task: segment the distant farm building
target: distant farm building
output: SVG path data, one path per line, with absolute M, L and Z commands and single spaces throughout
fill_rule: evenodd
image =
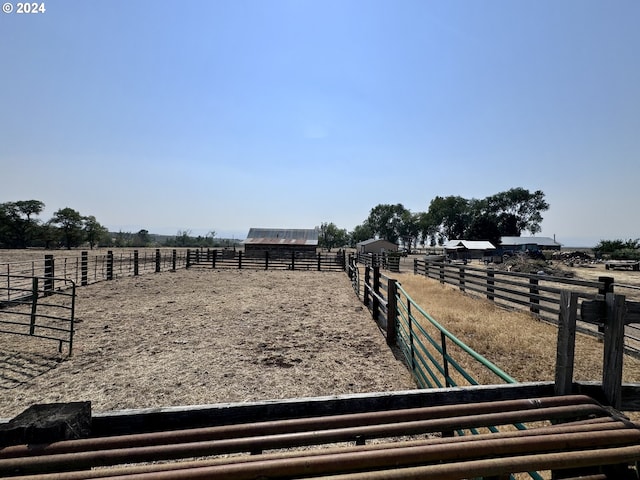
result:
M 398 250 L 398 245 L 395 244 L 387 240 L 381 239 L 370 239 L 356 244 L 358 254 L 359 253 L 369 253 L 380 254 L 384 252 L 394 252 Z
M 547 237 L 527 237 L 505 236 L 501 238 L 501 248 L 505 250 L 522 251 L 531 250 L 529 251 L 546 250 L 560 250 L 562 245 L 551 238 Z
M 318 245 L 319 233 L 317 229 L 275 229 L 251 228 L 246 238 L 243 243 L 244 245 L 245 254 L 249 256 L 264 256 L 266 252 L 274 256 L 284 256 L 294 254 L 302 256 L 315 255 Z
M 495 249 L 495 247 L 490 241 L 453 240 L 449 240 L 443 246 L 446 255 L 453 260 L 461 260 L 482 259 L 487 255 L 491 254 Z

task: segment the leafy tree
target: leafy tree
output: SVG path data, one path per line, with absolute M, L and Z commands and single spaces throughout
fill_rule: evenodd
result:
M 422 240 L 423 245 L 429 244 L 431 246 L 436 246 L 436 236 L 438 232 L 439 222 L 438 222 L 432 218 L 434 217 L 427 212 L 421 212 L 417 214 L 418 231 L 420 236 Z
M 340 229 L 333 223 L 329 223 L 323 222 L 319 228 L 320 232 L 319 239 L 319 245 L 321 248 L 325 248 L 330 252 L 332 248 L 347 245 L 349 237 L 346 229 Z
M 356 226 L 350 234 L 350 240 L 349 242 L 350 246 L 355 247 L 357 243 L 371 239 L 374 235 L 373 231 L 366 221 L 365 223 Z
M 549 205 L 545 200 L 543 191 L 538 190 L 533 193 L 526 189 L 519 187 L 503 192 L 501 192 L 487 198 L 488 211 L 498 218 L 498 223 L 502 235 L 520 236 L 523 231 L 528 231 L 533 235 L 541 231 L 542 212 L 549 209 Z
M 613 259 L 636 259 L 640 258 L 640 239 L 630 239 L 626 241 L 619 239 L 615 240 L 602 240 L 593 248 L 594 254 L 598 257 L 607 256 Z
M 83 218 L 83 228 L 85 237 L 89 244 L 91 249 L 93 249 L 95 245 L 99 244 L 102 239 L 108 234 L 108 230 L 100 224 L 94 216 L 88 216 Z
M 83 218 L 81 214 L 75 210 L 74 210 L 69 207 L 57 210 L 52 218 L 52 223 L 58 225 L 61 232 L 64 244 L 67 249 L 80 245 L 83 239 Z
M 148 230 L 144 229 L 140 229 L 136 234 L 132 236 L 130 244 L 134 247 L 145 247 L 152 243 Z
M 464 234 L 469 222 L 470 215 L 469 208 L 469 201 L 459 196 L 450 196 L 444 197 L 436 196 L 429 205 L 428 214 L 433 225 L 438 225 L 438 230 L 442 237 L 449 239 L 459 239 L 464 238 Z
M 397 243 L 403 231 L 403 224 L 406 218 L 408 211 L 402 204 L 379 204 L 371 210 L 366 222 L 374 234 L 393 243 Z
M 45 204 L 37 200 L 27 200 L 0 204 L 0 233 L 3 239 L 0 243 L 4 243 L 13 248 L 25 248 L 32 245 L 38 233 L 39 221 L 31 216 L 40 214 L 44 208 Z
M 409 210 L 405 210 L 401 215 L 401 222 L 399 226 L 399 235 L 410 254 L 412 246 L 417 239 L 420 233 L 420 215 L 411 213 Z

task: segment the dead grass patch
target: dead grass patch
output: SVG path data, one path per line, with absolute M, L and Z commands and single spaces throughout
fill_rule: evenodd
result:
M 414 300 L 437 321 L 466 344 L 520 382 L 554 380 L 557 342 L 557 326 L 541 321 L 527 312 L 505 309 L 488 300 L 462 292 L 458 289 L 418 275 L 401 273 L 394 276 Z M 576 357 L 574 379 L 584 381 L 602 381 L 603 345 L 598 339 L 578 332 L 576 342 Z M 626 355 L 622 381 L 629 382 L 640 382 L 640 360 Z

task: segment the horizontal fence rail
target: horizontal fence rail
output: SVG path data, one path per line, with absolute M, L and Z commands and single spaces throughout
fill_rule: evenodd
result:
M 188 263 L 188 250 L 166 249 L 142 249 L 140 250 L 110 251 L 95 254 L 91 252 L 83 251 L 79 255 L 71 256 L 63 256 L 45 255 L 43 260 L 34 260 L 26 262 L 16 262 L 0 264 L 0 272 L 4 279 L 23 277 L 52 277 L 61 278 L 73 281 L 77 285 L 82 286 L 106 280 L 111 280 L 128 276 L 135 276 L 145 273 L 175 270 L 179 268 L 186 268 Z M 3 286 L 4 297 L 0 297 L 0 302 L 11 299 L 11 286 L 6 279 Z
M 188 251 L 188 266 L 196 265 L 218 269 L 241 269 L 264 270 L 296 270 L 319 271 L 344 271 L 346 267 L 346 255 L 344 251 L 333 253 L 301 254 L 297 253 L 283 254 L 276 254 L 268 252 L 258 255 L 248 255 L 240 251 L 208 249 L 204 251 L 198 250 Z
M 68 348 L 68 354 L 72 355 L 74 329 L 76 285 L 72 280 L 66 278 L 11 275 L 0 274 L 0 291 L 4 300 L 0 302 L 0 333 L 19 335 L 56 341 L 59 343 L 59 352 L 62 352 L 64 343 Z M 55 283 L 57 288 L 52 288 Z
M 604 276 L 595 281 L 582 280 L 548 275 L 513 272 L 426 260 L 414 259 L 414 273 L 457 287 L 462 291 L 482 297 L 504 306 L 527 310 L 543 320 L 557 324 L 561 309 L 561 295 L 563 291 L 575 292 L 579 300 L 578 309 L 578 331 L 600 337 L 604 331 L 604 324 L 595 325 L 582 321 L 581 302 L 603 298 L 608 293 L 625 288 L 635 291 L 636 297 L 640 288 L 616 283 L 612 277 Z M 629 353 L 640 356 L 640 324 L 628 324 L 625 329 L 625 347 Z
M 370 309 L 372 317 L 381 329 L 386 332 L 387 343 L 400 349 L 418 385 L 422 388 L 435 388 L 495 384 L 506 383 L 511 384 L 517 381 L 466 345 L 436 321 L 418 305 L 414 301 L 396 280 L 381 274 L 379 266 L 365 266 L 362 290 L 363 303 Z M 456 430 L 457 434 L 462 436 L 468 433 L 477 435 L 483 432 L 475 428 Z M 485 430 L 495 433 L 500 431 L 497 426 L 487 425 Z M 527 429 L 523 424 L 515 423 L 510 428 Z M 529 472 L 530 477 L 536 479 L 543 478 L 536 472 Z M 354 289 L 360 295 L 360 288 L 354 284 Z M 350 259 L 350 265 L 355 265 L 354 259 Z M 351 266 L 349 275 L 355 275 Z

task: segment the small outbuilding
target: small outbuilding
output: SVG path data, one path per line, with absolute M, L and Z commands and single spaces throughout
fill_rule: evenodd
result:
M 301 256 L 314 256 L 318 247 L 319 233 L 318 229 L 279 229 L 251 228 L 246 238 L 243 242 L 245 255 L 252 256 L 264 256 L 266 252 L 274 256 L 290 256 L 292 253 Z
M 551 238 L 547 237 L 526 237 L 504 236 L 500 238 L 501 243 L 500 245 L 503 250 L 523 251 L 554 250 L 560 251 L 562 245 Z
M 475 259 L 482 260 L 487 255 L 494 251 L 496 247 L 492 243 L 488 241 L 453 240 L 450 240 L 443 245 L 446 254 L 450 260 L 468 260 Z
M 398 245 L 387 240 L 383 239 L 370 239 L 365 241 L 357 243 L 356 246 L 358 253 L 366 253 L 381 254 L 384 252 L 396 252 L 398 249 Z

